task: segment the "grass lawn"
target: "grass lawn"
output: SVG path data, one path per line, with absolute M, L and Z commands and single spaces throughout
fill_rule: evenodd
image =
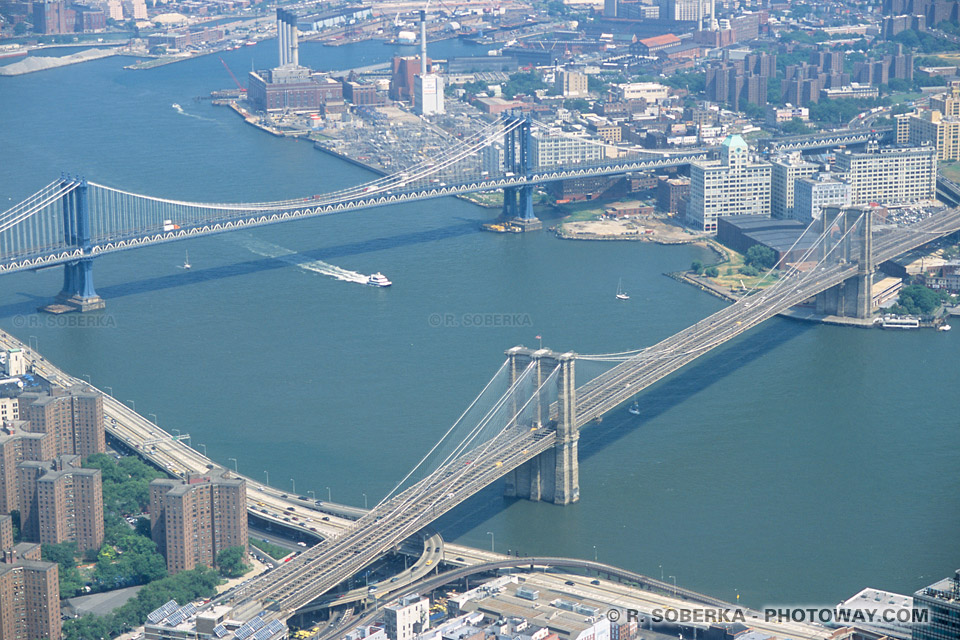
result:
M 740 270 L 744 265 L 744 256 L 727 248 L 729 260 L 709 266 L 716 266 L 719 271 L 719 276 L 710 280 L 718 285 L 733 290 L 741 289 L 741 282 L 748 290 L 756 287 L 763 288 L 770 286 L 776 282 L 776 277 L 763 278 L 763 273 L 757 276 L 746 276 L 741 274 Z M 728 270 L 732 272 L 728 276 Z
M 950 180 L 956 182 L 960 182 L 960 162 L 954 161 L 940 163 L 939 167 L 942 173 Z
M 254 546 L 276 560 L 284 558 L 292 552 L 289 550 L 269 542 L 265 542 L 260 539 L 250 538 L 249 541 L 252 546 Z

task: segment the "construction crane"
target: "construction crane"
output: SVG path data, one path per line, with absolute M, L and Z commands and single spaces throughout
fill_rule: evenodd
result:
M 242 93 L 246 93 L 247 90 L 242 85 L 223 58 L 219 57 L 221 62 L 228 72 L 231 77 L 235 83 L 238 89 Z

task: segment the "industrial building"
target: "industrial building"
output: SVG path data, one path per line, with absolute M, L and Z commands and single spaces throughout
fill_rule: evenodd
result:
M 875 147 L 859 154 L 848 150 L 836 154 L 835 171 L 849 181 L 851 188 L 851 205 L 861 205 L 873 203 L 887 205 L 934 200 L 936 196 L 937 150 L 933 147 L 920 147 L 879 149 Z
M 764 216 L 770 214 L 771 167 L 769 163 L 756 161 L 750 157 L 747 142 L 739 135 L 731 135 L 725 139 L 720 148 L 721 160 L 692 162 L 690 167 L 691 179 L 690 201 L 687 210 L 687 217 L 691 224 L 699 230 L 710 233 L 717 233 L 717 219 L 726 216 Z

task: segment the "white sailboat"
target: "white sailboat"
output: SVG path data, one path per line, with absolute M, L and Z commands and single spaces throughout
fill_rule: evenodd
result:
M 622 277 L 618 283 L 618 287 L 616 295 L 616 299 L 621 300 L 628 300 L 629 296 L 622 288 Z
M 191 265 L 189 261 L 188 251 L 185 251 L 185 259 L 182 268 L 186 270 L 190 270 L 191 269 Z

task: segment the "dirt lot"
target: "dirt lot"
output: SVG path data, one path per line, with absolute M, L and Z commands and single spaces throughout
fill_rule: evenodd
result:
M 558 236 L 571 239 L 638 240 L 671 244 L 694 242 L 701 239 L 701 235 L 689 231 L 667 219 L 655 218 L 633 218 L 613 220 L 607 219 L 565 222 L 558 228 Z

